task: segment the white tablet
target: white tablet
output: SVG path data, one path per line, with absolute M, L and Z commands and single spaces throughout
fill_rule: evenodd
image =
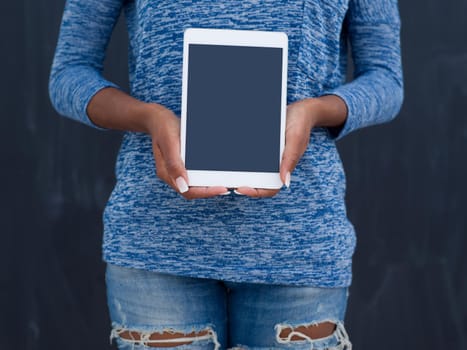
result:
M 182 99 L 181 118 L 181 155 L 188 173 L 189 186 L 222 186 L 233 188 L 244 186 L 273 189 L 283 187 L 279 174 L 280 164 L 285 142 L 288 48 L 288 36 L 282 32 L 189 28 L 184 33 Z

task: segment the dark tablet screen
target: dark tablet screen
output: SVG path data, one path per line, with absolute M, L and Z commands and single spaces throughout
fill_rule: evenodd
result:
M 185 164 L 187 169 L 192 170 L 266 172 L 278 172 L 280 160 L 280 133 L 282 70 L 282 48 L 277 48 L 189 44 L 188 69 Z

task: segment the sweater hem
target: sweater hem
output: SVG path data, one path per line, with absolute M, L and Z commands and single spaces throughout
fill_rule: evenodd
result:
M 104 254 L 102 259 L 105 263 L 122 267 L 138 269 L 180 276 L 208 279 L 213 279 L 222 281 L 248 283 L 296 286 L 304 286 L 320 288 L 336 288 L 349 287 L 352 281 L 351 264 L 344 259 L 344 263 L 348 266 L 344 270 L 350 270 L 346 273 L 342 274 L 342 269 L 339 269 L 340 273 L 326 273 L 326 277 L 323 278 L 323 274 L 318 273 L 305 275 L 302 270 L 300 278 L 297 278 L 297 273 L 287 273 L 285 268 L 283 274 L 277 274 L 272 275 L 265 270 L 258 270 L 253 274 L 249 271 L 245 271 L 245 274 L 240 274 L 238 270 L 231 270 L 225 267 L 218 269 L 212 267 L 203 269 L 194 270 L 193 268 L 183 270 L 179 269 L 175 270 L 173 265 L 153 262 L 148 264 L 148 262 L 139 264 L 133 259 L 124 259 L 114 257 L 108 254 Z M 342 260 L 333 260 L 337 262 Z

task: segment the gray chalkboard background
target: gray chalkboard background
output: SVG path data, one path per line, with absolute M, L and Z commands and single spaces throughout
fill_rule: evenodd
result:
M 358 231 L 358 246 L 354 261 L 354 278 L 346 322 L 356 350 L 423 349 L 467 349 L 467 19 L 467 0 L 411 0 L 400 2 L 406 90 L 405 104 L 399 117 L 392 123 L 359 131 L 343 139 L 339 144 L 347 173 L 349 214 Z M 114 183 L 113 166 L 121 135 L 117 132 L 101 132 L 58 116 L 53 110 L 48 99 L 47 82 L 64 0 L 0 1 L 1 91 L 0 183 L 2 187 L 0 207 L 0 349 L 109 349 L 109 325 L 104 286 L 104 267 L 100 256 L 102 228 L 101 213 Z M 120 22 L 111 43 L 106 74 L 120 84 L 126 85 L 126 39 L 124 27 Z

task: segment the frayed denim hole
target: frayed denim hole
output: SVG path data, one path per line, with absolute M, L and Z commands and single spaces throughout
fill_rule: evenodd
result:
M 190 346 L 192 347 L 197 345 L 201 342 L 212 342 L 214 345 L 214 350 L 219 350 L 221 345 L 218 340 L 217 334 L 211 326 L 197 327 L 195 328 L 202 328 L 198 330 L 194 329 L 193 332 L 198 333 L 198 332 L 207 331 L 207 334 L 203 335 L 197 335 L 189 337 L 187 336 L 180 336 L 179 338 L 165 339 L 150 339 L 151 335 L 156 332 L 167 333 L 191 333 L 184 330 L 180 330 L 175 328 L 165 328 L 160 331 L 152 329 L 134 329 L 127 327 L 116 325 L 114 325 L 111 331 L 110 338 L 110 342 L 111 344 L 113 339 L 117 339 L 117 344 L 126 348 L 128 344 L 132 344 L 132 349 L 138 346 L 144 349 L 153 349 L 159 347 L 151 347 L 147 344 L 158 344 L 156 343 L 166 344 L 190 341 L 193 343 L 188 344 L 184 344 L 176 346 L 177 349 L 181 349 L 185 346 Z M 122 338 L 121 333 L 129 331 L 130 339 Z M 132 332 L 137 332 L 139 335 L 139 339 L 133 338 Z M 169 347 L 167 348 L 175 348 L 175 346 Z
M 342 322 L 334 320 L 321 320 L 310 322 L 297 324 L 281 323 L 275 325 L 276 339 L 277 344 L 298 345 L 310 344 L 312 350 L 352 350 L 352 345 Z M 294 330 L 301 326 L 317 325 L 324 322 L 330 322 L 335 324 L 336 328 L 333 333 L 325 337 L 314 339 L 299 331 Z M 279 337 L 283 329 L 291 329 L 291 331 L 286 338 Z M 305 339 L 298 340 L 290 340 L 295 335 Z

